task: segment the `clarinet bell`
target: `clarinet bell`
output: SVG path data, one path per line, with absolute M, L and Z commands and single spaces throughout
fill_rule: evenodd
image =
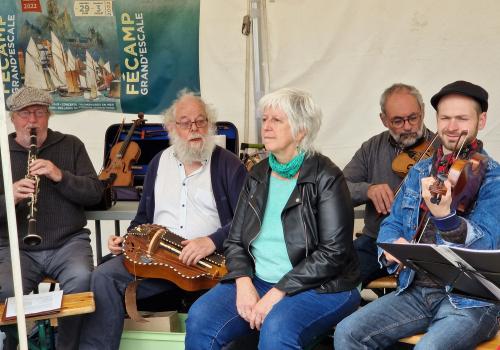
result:
M 34 234 L 28 234 L 23 238 L 23 242 L 27 245 L 31 246 L 35 246 L 40 244 L 42 240 L 41 236 Z
M 40 244 L 42 240 L 41 236 L 32 232 L 36 232 L 36 221 L 34 220 L 29 220 L 28 225 L 28 234 L 23 237 L 23 241 L 26 245 L 31 246 L 35 246 Z
M 41 236 L 35 234 L 27 235 L 23 238 L 23 242 L 27 245 L 31 246 L 35 246 L 40 244 L 42 240 Z

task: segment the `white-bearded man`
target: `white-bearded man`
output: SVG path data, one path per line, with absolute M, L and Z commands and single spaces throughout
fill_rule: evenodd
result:
M 152 223 L 164 226 L 176 234 L 187 238 L 179 258 L 185 264 L 194 265 L 201 259 L 216 251 L 222 251 L 222 244 L 229 231 L 239 194 L 246 176 L 246 169 L 235 155 L 215 145 L 212 137 L 215 133 L 215 112 L 200 97 L 190 92 L 182 91 L 177 99 L 165 113 L 165 126 L 169 134 L 171 146 L 155 156 L 149 165 L 144 184 L 143 193 L 136 216 L 130 225 L 129 229 L 141 224 Z M 108 241 L 110 252 L 118 256 L 99 266 L 91 276 L 91 289 L 94 293 L 96 304 L 96 311 L 86 317 L 80 340 L 80 349 L 118 349 L 122 332 L 125 312 L 124 307 L 124 295 L 127 285 L 135 279 L 124 267 L 121 245 L 123 241 L 123 237 L 111 236 Z M 137 298 L 141 299 L 178 288 L 170 281 L 155 279 L 142 280 L 137 290 Z

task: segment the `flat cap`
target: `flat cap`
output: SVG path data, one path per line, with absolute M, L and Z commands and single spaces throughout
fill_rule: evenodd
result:
M 431 98 L 431 104 L 437 112 L 437 107 L 441 98 L 447 95 L 454 94 L 458 94 L 466 96 L 471 98 L 478 102 L 482 110 L 482 112 L 486 112 L 488 108 L 488 92 L 483 88 L 479 86 L 466 81 L 456 81 L 445 86 L 436 94 Z
M 6 103 L 7 107 L 10 111 L 18 111 L 26 107 L 34 105 L 43 105 L 48 106 L 52 104 L 53 100 L 49 93 L 44 90 L 36 88 L 30 87 L 22 87 L 6 99 Z

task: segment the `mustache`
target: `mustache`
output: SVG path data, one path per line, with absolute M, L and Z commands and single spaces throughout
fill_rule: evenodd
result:
M 466 136 L 469 134 L 465 131 L 463 131 L 459 133 L 453 132 L 449 132 L 445 130 L 443 133 L 448 136 L 453 137 L 461 137 Z
M 198 133 L 194 133 L 190 135 L 189 134 L 188 141 L 190 141 L 194 139 L 198 139 L 200 138 L 204 140 L 206 139 L 206 135 L 203 135 Z
M 409 132 L 405 133 L 402 133 L 398 136 L 401 138 L 417 137 L 418 135 L 418 133 L 416 132 Z

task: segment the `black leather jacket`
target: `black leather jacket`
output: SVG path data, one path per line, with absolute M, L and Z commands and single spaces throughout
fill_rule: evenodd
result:
M 300 171 L 297 183 L 281 215 L 287 250 L 293 269 L 284 275 L 275 287 L 291 295 L 314 287 L 320 292 L 339 292 L 355 288 L 359 281 L 359 264 L 353 246 L 353 209 L 348 189 L 342 171 L 329 159 L 319 153 L 305 159 Z M 251 253 L 250 245 L 260 232 L 267 200 L 269 179 L 271 171 L 267 160 L 263 160 L 252 169 L 240 195 L 229 236 L 224 245 L 228 273 L 222 281 L 226 281 L 245 276 L 253 277 L 255 269 L 254 258 Z

